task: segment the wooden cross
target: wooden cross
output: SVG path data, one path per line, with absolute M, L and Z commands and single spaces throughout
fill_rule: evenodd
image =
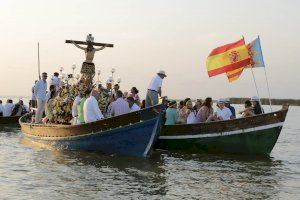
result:
M 92 42 L 90 43 L 94 46 L 103 46 L 110 47 L 114 47 L 114 45 L 113 44 L 101 43 Z M 85 41 L 81 41 L 69 40 L 64 41 L 67 43 L 72 43 L 72 41 L 77 44 L 89 45 L 87 44 L 89 43 Z

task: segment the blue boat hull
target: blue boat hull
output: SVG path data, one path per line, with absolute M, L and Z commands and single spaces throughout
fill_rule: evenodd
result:
M 146 121 L 109 130 L 76 136 L 55 138 L 33 136 L 31 135 L 25 135 L 31 139 L 31 140 L 60 149 L 76 150 L 99 151 L 109 154 L 118 154 L 130 156 L 144 157 L 148 156 L 152 148 L 152 146 L 157 139 L 160 131 L 160 122 L 159 117 L 157 117 Z

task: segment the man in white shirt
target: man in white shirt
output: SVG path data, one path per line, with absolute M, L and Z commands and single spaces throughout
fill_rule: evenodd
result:
M 50 85 L 54 85 L 56 89 L 56 92 L 58 92 L 61 86 L 61 82 L 59 77 L 59 73 L 57 72 L 56 71 L 53 75 L 53 77 L 50 83 Z
M 35 116 L 35 123 L 41 123 L 43 113 L 45 109 L 46 102 L 46 98 L 47 82 L 46 83 L 47 77 L 47 73 L 45 72 L 43 73 L 42 74 L 42 79 L 37 82 L 34 88 L 34 93 L 37 100 L 37 110 Z
M 14 105 L 12 100 L 10 99 L 8 99 L 6 104 L 4 105 L 3 110 L 3 116 L 11 116 L 12 112 L 14 108 Z
M 0 116 L 3 116 L 3 109 L 2 100 L 0 100 Z
M 158 95 L 161 96 L 162 90 L 161 92 L 162 83 L 163 79 L 167 76 L 166 75 L 165 71 L 162 70 L 158 72 L 156 76 L 152 79 L 148 88 L 145 105 L 147 107 L 153 106 L 157 104 L 158 104 Z
M 83 110 L 83 111 L 85 123 L 87 123 L 97 121 L 104 118 L 102 113 L 98 105 L 99 94 L 98 91 L 94 90 L 92 90 L 89 99 L 88 97 L 84 103 Z
M 233 116 L 229 108 L 225 107 L 225 101 L 224 99 L 220 99 L 218 102 L 218 107 L 216 112 L 217 116 L 218 119 L 221 120 L 226 120 L 233 119 Z
M 78 119 L 78 106 L 82 97 L 82 95 L 80 94 L 76 96 L 73 103 L 72 108 L 73 124 L 74 125 L 79 124 Z
M 130 112 L 134 112 L 140 110 L 140 108 L 135 102 L 133 97 L 127 97 L 127 101 L 129 105 L 130 111 Z
M 116 90 L 116 99 L 117 97 L 116 101 L 112 102 L 111 113 L 112 116 L 117 116 L 125 114 L 130 112 L 130 110 L 129 105 L 127 101 L 123 99 L 123 95 L 122 91 L 118 90 L 117 92 Z

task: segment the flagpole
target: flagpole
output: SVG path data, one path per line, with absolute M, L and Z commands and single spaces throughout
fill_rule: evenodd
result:
M 272 112 L 272 107 L 271 98 L 269 85 L 269 81 L 268 80 L 266 70 L 264 65 L 263 69 L 264 68 L 265 77 L 267 85 L 268 94 L 269 100 L 269 104 L 271 112 Z M 260 42 L 260 38 L 258 34 L 259 43 Z
M 256 81 L 253 70 L 253 68 L 251 65 L 251 71 L 254 82 L 254 83 L 256 90 L 260 105 L 261 105 L 262 105 L 261 102 L 259 93 Z M 262 106 L 261 106 L 261 110 L 263 113 Z M 244 39 L 244 36 L 241 37 Z
M 39 79 L 41 79 L 40 72 L 40 60 L 39 47 L 39 41 L 38 43 L 38 75 Z

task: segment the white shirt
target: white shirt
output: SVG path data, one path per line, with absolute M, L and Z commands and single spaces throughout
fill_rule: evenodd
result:
M 0 113 L 3 113 L 3 110 L 4 108 L 2 104 L 0 104 Z
M 58 77 L 54 76 L 53 75 L 52 81 L 51 79 L 50 85 L 55 85 L 56 87 L 56 91 L 58 91 L 60 87 L 60 79 Z
M 13 108 L 14 108 L 14 104 L 12 103 L 6 103 L 3 109 L 3 116 L 11 116 Z
M 158 90 L 162 85 L 162 83 L 163 79 L 158 75 L 156 75 L 151 81 L 149 86 L 148 89 L 149 90 L 153 90 L 157 92 L 158 92 Z
M 225 107 L 221 110 L 219 107 L 216 112 L 217 112 L 217 117 L 222 117 L 223 120 L 229 120 L 232 115 L 232 114 L 229 108 Z
M 100 109 L 99 108 L 98 103 L 95 97 L 94 96 L 90 96 L 89 99 L 88 97 L 84 103 L 83 109 L 84 115 L 84 119 L 86 123 L 87 123 L 100 120 L 100 119 L 104 118 Z
M 77 117 L 78 116 L 78 112 L 77 107 L 78 106 L 81 99 L 81 97 L 80 96 L 76 96 L 73 103 L 72 108 L 72 115 L 73 117 Z
M 196 123 L 196 117 L 194 112 L 192 111 L 191 111 L 187 118 L 187 124 L 191 124 Z
M 46 98 L 47 82 L 42 80 L 40 80 L 35 84 L 34 89 L 34 93 L 36 98 L 40 100 L 44 100 L 45 102 Z
M 140 110 L 140 108 L 135 102 L 130 109 L 130 112 L 134 112 Z
M 112 106 L 111 111 L 112 116 L 116 116 L 128 113 L 130 112 L 130 110 L 128 102 L 122 98 L 118 98 L 116 101 L 112 102 Z

